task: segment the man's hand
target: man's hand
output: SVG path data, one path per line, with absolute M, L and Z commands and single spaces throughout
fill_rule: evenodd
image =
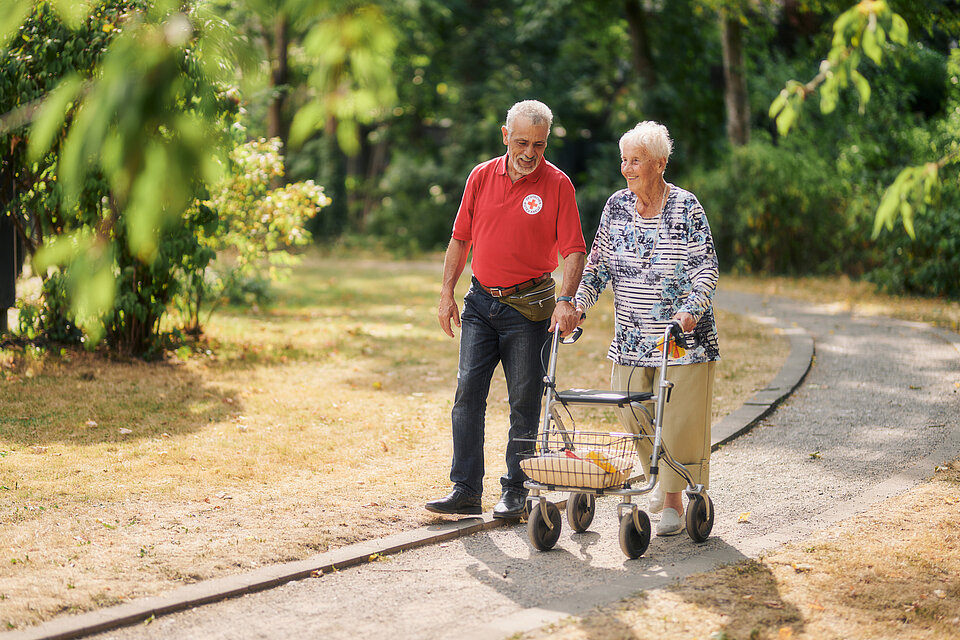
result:
M 454 338 L 454 333 L 451 325 L 451 321 L 458 329 L 461 325 L 458 305 L 452 295 L 447 295 L 441 294 L 438 310 L 438 318 L 441 328 L 449 337 Z
M 549 331 L 553 332 L 554 328 L 559 325 L 561 337 L 567 337 L 581 322 L 581 315 L 572 303 L 567 301 L 557 302 L 557 304 L 551 319 Z

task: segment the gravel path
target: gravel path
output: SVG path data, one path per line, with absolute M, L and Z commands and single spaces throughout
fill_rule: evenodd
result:
M 398 638 L 504 638 L 643 590 L 658 587 L 689 574 L 748 557 L 861 511 L 874 502 L 903 491 L 932 473 L 934 466 L 960 454 L 960 341 L 920 325 L 879 318 L 864 318 L 796 302 L 721 291 L 717 305 L 738 312 L 789 319 L 815 336 L 816 360 L 803 385 L 755 429 L 721 448 L 713 456 L 711 493 L 718 515 L 709 541 L 695 546 L 688 537 L 654 538 L 643 558 L 627 562 L 618 545 L 615 498 L 600 498 L 592 530 L 574 535 L 566 522 L 556 549 L 537 553 L 528 543 L 525 525 L 508 526 L 397 554 L 376 562 L 156 619 L 150 624 L 124 628 L 94 637 L 121 640 L 165 638 L 214 640 L 307 637 L 341 638 L 378 637 L 388 633 Z

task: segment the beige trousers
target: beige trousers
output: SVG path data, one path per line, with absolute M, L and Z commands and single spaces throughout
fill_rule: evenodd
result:
M 711 448 L 711 419 L 715 362 L 668 366 L 668 380 L 674 383 L 669 402 L 665 406 L 662 428 L 662 439 L 664 447 L 675 460 L 683 464 L 692 477 L 694 484 L 703 484 L 705 488 L 709 488 L 709 464 Z M 611 379 L 612 390 L 626 391 L 629 379 L 629 392 L 658 391 L 660 369 L 651 367 L 633 367 L 614 364 Z M 617 410 L 621 424 L 628 432 L 653 434 L 653 426 L 645 413 L 639 410 L 633 411 L 629 407 Z M 660 484 L 666 492 L 680 492 L 687 488 L 687 482 L 662 461 L 658 463 Z M 652 438 L 638 440 L 637 447 L 645 473 L 649 474 L 650 457 L 653 450 Z M 655 403 L 644 403 L 651 416 L 655 416 Z

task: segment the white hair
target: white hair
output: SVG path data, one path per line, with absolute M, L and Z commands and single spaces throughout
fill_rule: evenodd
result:
M 636 145 L 642 148 L 654 159 L 669 159 L 673 146 L 673 142 L 669 135 L 667 128 L 662 124 L 652 121 L 643 121 L 622 135 L 619 141 L 619 146 L 622 154 L 626 144 Z
M 548 128 L 548 134 L 552 125 L 553 115 L 548 106 L 538 100 L 526 100 L 515 103 L 507 112 L 505 124 L 508 133 L 512 134 L 517 117 L 525 117 L 535 126 L 546 124 Z

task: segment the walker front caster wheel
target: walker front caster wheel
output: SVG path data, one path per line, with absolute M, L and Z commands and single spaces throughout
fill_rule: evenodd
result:
M 619 540 L 622 552 L 629 558 L 634 559 L 640 557 L 645 552 L 649 545 L 652 529 L 648 515 L 643 510 L 637 510 L 637 519 L 639 523 L 639 529 L 631 512 L 624 513 L 621 518 L 619 532 Z
M 546 501 L 534 504 L 528 520 L 528 537 L 532 545 L 540 551 L 548 551 L 555 546 L 560 536 L 562 523 L 559 509 L 554 503 Z M 545 505 L 545 509 L 540 508 Z
M 568 498 L 566 505 L 566 513 L 568 522 L 573 530 L 577 533 L 582 533 L 587 531 L 594 518 L 596 505 L 595 498 L 592 494 L 580 493 L 571 493 Z
M 714 511 L 712 501 L 706 494 L 701 495 L 697 494 L 691 496 L 687 507 L 686 520 L 686 527 L 688 534 L 693 541 L 698 543 L 703 542 L 709 537 L 714 521 Z

